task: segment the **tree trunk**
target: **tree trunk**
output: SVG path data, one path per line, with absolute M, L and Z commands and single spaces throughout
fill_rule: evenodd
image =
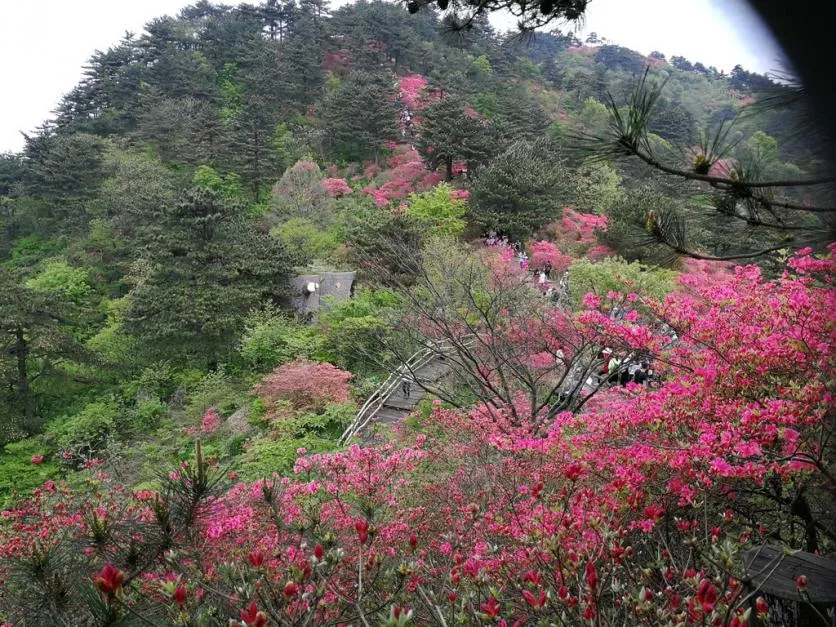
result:
M 445 181 L 450 182 L 453 177 L 453 157 L 446 157 L 446 166 Z
M 34 410 L 32 405 L 31 392 L 29 384 L 27 363 L 28 351 L 28 343 L 26 340 L 23 327 L 17 327 L 14 332 L 16 341 L 14 351 L 17 362 L 17 378 L 16 393 L 18 406 L 22 412 L 24 420 L 23 425 L 26 431 L 32 433 L 34 429 Z

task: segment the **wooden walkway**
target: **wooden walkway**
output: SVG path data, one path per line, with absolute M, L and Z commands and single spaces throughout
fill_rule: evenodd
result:
M 415 407 L 421 401 L 428 395 L 423 387 L 431 387 L 450 373 L 450 366 L 436 359 L 428 363 L 415 373 L 418 382 L 411 383 L 409 397 L 405 397 L 400 384 L 394 392 L 385 399 L 381 407 L 375 413 L 374 422 L 386 424 L 393 424 L 405 418 Z
M 340 444 L 344 444 L 354 437 L 360 435 L 371 423 L 393 424 L 403 419 L 414 409 L 417 404 L 427 396 L 426 388 L 431 388 L 451 372 L 451 366 L 444 358 L 446 354 L 453 354 L 449 343 L 442 341 L 417 351 L 405 364 L 392 373 L 380 387 L 372 393 L 358 413 L 354 421 L 345 431 L 339 440 Z M 404 396 L 402 384 L 406 379 L 411 381 L 409 398 Z M 465 337 L 464 342 L 475 341 Z

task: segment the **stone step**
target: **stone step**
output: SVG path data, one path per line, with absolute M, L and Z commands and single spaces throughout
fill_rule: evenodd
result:
M 375 415 L 374 423 L 393 424 L 402 420 L 405 416 L 407 412 L 394 408 L 383 406 Z
M 384 404 L 384 406 L 407 410 L 411 410 L 414 406 L 426 397 L 426 392 L 422 389 L 413 387 L 410 394 L 409 398 L 405 398 L 400 392 L 389 397 Z

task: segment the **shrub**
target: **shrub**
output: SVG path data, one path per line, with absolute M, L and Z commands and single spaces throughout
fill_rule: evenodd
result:
M 308 264 L 315 260 L 327 260 L 333 253 L 340 243 L 337 230 L 333 228 L 325 229 L 310 219 L 299 217 L 294 217 L 271 229 L 270 233 L 284 244 L 295 263 L 299 265 Z
M 189 393 L 188 400 L 184 409 L 189 419 L 196 420 L 201 417 L 212 407 L 222 411 L 233 409 L 243 401 L 244 394 L 235 386 L 222 366 L 215 371 L 205 374 Z
M 86 300 L 92 292 L 89 284 L 87 271 L 81 268 L 72 267 L 63 259 L 57 258 L 45 261 L 41 270 L 38 274 L 26 282 L 26 287 L 36 291 L 59 294 L 63 298 L 75 304 L 79 304 Z
M 33 489 L 41 485 L 46 481 L 57 476 L 59 467 L 49 449 L 36 439 L 26 439 L 12 443 L 8 443 L 0 449 L 0 510 L 4 509 L 11 504 L 16 494 L 27 494 Z M 32 460 L 43 456 L 43 461 L 34 464 Z
M 311 327 L 300 324 L 292 318 L 280 312 L 274 307 L 270 306 L 250 312 L 245 323 L 245 332 L 240 344 L 240 353 L 249 366 L 258 371 L 263 372 L 299 357 L 312 357 L 317 350 L 322 338 Z
M 95 456 L 106 447 L 108 441 L 116 426 L 116 419 L 119 412 L 115 403 L 107 401 L 89 403 L 84 409 L 75 415 L 54 420 L 47 427 L 46 434 L 55 438 L 57 444 L 62 450 L 62 458 L 70 460 L 75 464 L 82 460 L 89 459 Z
M 263 399 L 269 407 L 279 400 L 289 400 L 295 409 L 323 409 L 329 402 L 344 402 L 350 400 L 350 389 L 348 384 L 351 374 L 328 363 L 312 362 L 304 358 L 298 358 L 296 361 L 279 366 L 270 374 L 264 377 L 255 387 L 256 394 Z
M 462 233 L 466 225 L 464 219 L 467 204 L 460 194 L 454 194 L 455 190 L 448 184 L 442 184 L 429 191 L 419 194 L 410 194 L 407 203 L 406 215 L 414 218 L 426 227 L 430 233 L 456 236 Z
M 620 294 L 638 293 L 656 298 L 662 298 L 677 288 L 676 280 L 677 276 L 676 272 L 659 268 L 652 268 L 636 262 L 628 263 L 619 258 L 609 258 L 596 262 L 584 259 L 575 261 L 569 268 L 569 295 L 571 304 L 576 308 L 580 307 L 585 294 L 592 292 L 602 296 L 610 292 L 616 292 Z

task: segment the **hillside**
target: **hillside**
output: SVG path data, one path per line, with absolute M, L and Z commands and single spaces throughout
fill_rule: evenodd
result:
M 481 18 L 466 32 L 450 32 L 445 14 L 431 5 L 413 15 L 398 5 L 363 1 L 331 11 L 322 0 L 217 7 L 202 1 L 91 57 L 84 78 L 18 154 L 0 154 L 0 508 L 12 508 L 0 524 L 1 623 L 44 624 L 65 612 L 73 624 L 116 624 L 147 615 L 152 624 L 256 624 L 325 622 L 374 624 L 487 623 L 569 612 L 561 624 L 666 620 L 740 617 L 734 571 L 727 579 L 705 555 L 739 567 L 740 552 L 765 536 L 812 552 L 833 550 L 831 439 L 831 266 L 828 169 L 795 91 L 738 67 L 728 76 L 690 60 L 578 40 L 557 30 L 526 40 L 496 33 Z M 359 408 L 392 375 L 396 413 L 340 445 Z M 298 304 L 313 278 L 357 270 L 350 298 L 323 298 L 316 314 L 301 315 Z M 433 355 L 432 380 L 406 367 L 421 350 Z M 677 535 L 675 556 L 661 557 L 658 530 Z M 60 584 L 39 584 L 39 568 L 68 578 Z M 70 572 L 101 571 L 88 590 Z M 13 579 L 20 558 L 34 578 Z M 768 475 L 786 487 L 777 494 L 760 480 Z M 651 575 L 636 577 L 627 550 Z

